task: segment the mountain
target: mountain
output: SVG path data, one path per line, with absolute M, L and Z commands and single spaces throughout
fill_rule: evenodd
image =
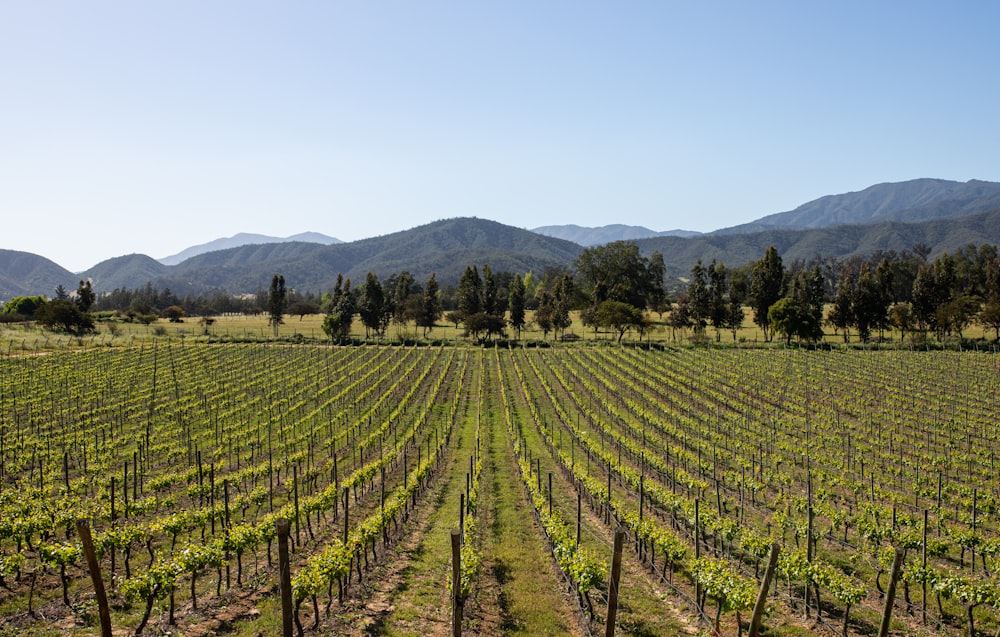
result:
M 614 224 L 597 227 L 583 227 L 573 224 L 544 226 L 532 229 L 533 232 L 547 236 L 568 240 L 583 246 L 591 246 L 605 244 L 620 240 L 627 240 L 648 238 L 660 236 L 670 236 L 687 237 L 700 235 L 697 231 L 674 230 L 659 232 L 640 226 L 632 226 L 620 224 Z
M 287 242 L 306 242 L 330 245 L 342 243 L 341 240 L 317 232 L 306 232 L 284 238 L 248 233 L 240 233 L 228 238 L 221 238 L 202 244 L 189 247 L 178 253 L 158 260 L 162 265 L 176 265 L 189 258 L 209 252 L 254 244 L 265 244 Z
M 876 184 L 861 191 L 822 197 L 804 204 L 791 211 L 772 214 L 748 223 L 718 230 L 711 234 L 742 234 L 775 229 L 801 229 L 877 223 L 888 221 L 912 222 L 959 217 L 1000 208 L 1000 183 L 975 180 L 960 182 L 937 179 L 918 179 L 903 182 Z
M 42 294 L 51 297 L 57 285 L 62 285 L 68 290 L 76 290 L 80 277 L 44 257 L 26 252 L 0 249 L 0 299 L 7 300 L 15 296 Z
M 305 290 L 322 291 L 331 288 L 339 272 L 359 285 L 370 270 L 382 278 L 406 270 L 422 283 L 434 272 L 442 285 L 456 283 L 467 265 L 488 263 L 494 271 L 543 272 L 549 267 L 568 267 L 582 250 L 579 245 L 484 219 L 459 218 L 439 221 L 379 237 L 332 245 L 298 242 L 252 244 L 196 255 L 175 266 L 164 265 L 142 255 L 131 255 L 103 261 L 80 275 L 93 279 L 95 291 L 108 291 L 117 287 L 138 288 L 150 282 L 157 288 L 169 287 L 176 294 L 196 294 L 212 289 L 223 289 L 233 293 L 254 292 L 267 286 L 273 274 L 280 271 L 290 287 Z
M 846 225 L 805 230 L 779 229 L 740 234 L 707 234 L 687 239 L 666 237 L 637 240 L 640 249 L 645 255 L 657 250 L 663 254 L 669 277 L 686 277 L 694 263 L 700 258 L 705 265 L 714 259 L 730 266 L 741 266 L 762 257 L 768 247 L 774 244 L 786 265 L 797 260 L 807 261 L 815 257 L 843 259 L 852 256 L 868 256 L 876 252 L 894 250 L 900 253 L 921 242 L 931 248 L 930 259 L 969 244 L 1000 244 L 1000 208 L 993 211 L 956 218 L 908 223 L 893 221 L 864 225 Z

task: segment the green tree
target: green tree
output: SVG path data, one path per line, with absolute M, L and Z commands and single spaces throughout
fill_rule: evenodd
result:
M 828 318 L 829 322 L 838 332 L 842 333 L 844 343 L 848 343 L 850 338 L 850 328 L 854 323 L 854 310 L 853 305 L 855 290 L 854 274 L 851 268 L 843 267 L 838 278 L 837 286 L 832 308 Z
M 727 271 L 724 263 L 718 263 L 713 259 L 709 265 L 706 272 L 708 284 L 708 291 L 709 301 L 708 318 L 716 332 L 716 341 L 721 340 L 720 331 L 726 327 L 729 310 L 726 300 L 727 292 Z
M 489 265 L 487 264 L 483 266 L 482 288 L 482 311 L 488 314 L 496 316 L 500 314 L 499 310 L 500 306 L 496 281 Z
M 785 297 L 775 302 L 769 309 L 768 323 L 773 331 L 786 337 L 786 343 L 790 344 L 792 338 L 807 333 L 808 315 L 792 297 Z
M 586 248 L 575 261 L 576 276 L 584 290 L 588 292 L 594 305 L 598 305 L 605 300 L 614 300 L 630 304 L 638 308 L 647 308 L 654 289 L 655 265 L 653 275 L 650 270 L 650 261 L 641 255 L 635 241 L 618 241 L 607 244 Z
M 269 293 L 267 306 L 269 317 L 269 324 L 272 326 L 274 337 L 278 336 L 278 327 L 284 322 L 283 317 L 287 302 L 285 280 L 283 275 L 274 274 L 272 280 Z
M 84 313 L 88 312 L 96 299 L 90 280 L 80 280 L 78 288 L 76 292 L 75 302 L 80 311 Z
M 483 284 L 478 272 L 478 268 L 474 265 L 468 265 L 460 279 L 457 290 L 457 301 L 458 311 L 464 316 L 469 316 L 483 311 Z
M 393 318 L 397 324 L 403 325 L 407 320 L 412 320 L 413 316 L 407 316 L 407 311 L 411 296 L 415 291 L 415 281 L 413 275 L 406 271 L 402 271 L 396 279 L 394 291 L 394 311 Z
M 464 332 L 466 336 L 471 335 L 479 341 L 489 340 L 496 336 L 502 337 L 506 326 L 506 321 L 501 317 L 485 312 L 480 312 L 469 316 L 465 317 L 463 323 L 465 330 Z
M 418 327 L 422 327 L 424 338 L 434 326 L 437 320 L 441 317 L 442 311 L 439 296 L 439 286 L 436 280 L 436 276 L 433 272 L 425 285 L 422 300 L 420 314 L 416 322 Z
M 176 323 L 181 323 L 186 316 L 186 312 L 183 307 L 177 305 L 173 305 L 166 308 L 161 312 L 161 316 L 169 320 L 169 322 Z
M 708 272 L 699 259 L 692 268 L 687 288 L 687 304 L 688 318 L 697 335 L 703 334 L 708 321 L 711 310 L 711 296 L 708 284 Z
M 19 296 L 11 298 L 3 307 L 2 313 L 9 314 L 15 314 L 28 319 L 34 318 L 35 313 L 37 309 L 47 302 L 45 297 L 40 295 L 34 296 Z
M 558 280 L 553 295 L 553 313 L 552 318 L 553 328 L 556 336 L 559 332 L 563 332 L 573 324 L 570 316 L 570 312 L 575 294 L 575 287 L 571 276 L 564 274 Z
M 735 343 L 737 339 L 737 332 L 743 325 L 745 314 L 743 306 L 749 294 L 749 284 L 748 271 L 745 267 L 729 270 L 729 300 L 726 315 L 726 326 L 731 332 Z
M 799 326 L 798 336 L 806 340 L 815 341 L 822 339 L 823 335 L 822 325 L 825 291 L 824 281 L 818 266 L 814 266 L 812 271 L 803 270 L 797 273 L 792 282 L 790 296 L 797 304 L 802 315 L 803 324 Z
M 543 338 L 547 338 L 547 334 L 553 330 L 554 322 L 554 299 L 552 293 L 548 291 L 542 291 L 540 296 L 539 303 L 534 315 L 534 321 L 539 328 L 543 333 Z
M 617 343 L 621 342 L 625 333 L 632 328 L 642 332 L 646 327 L 646 320 L 642 311 L 632 305 L 618 301 L 606 300 L 599 305 L 596 312 L 596 321 L 598 325 L 608 328 L 618 334 Z
M 358 306 L 358 312 L 363 325 L 364 325 L 367 339 L 373 331 L 377 336 L 381 336 L 386 316 L 391 316 L 386 310 L 386 298 L 380 282 L 374 273 L 368 271 Z
M 525 324 L 526 308 L 526 288 L 520 274 L 517 274 L 511 282 L 509 289 L 509 311 L 510 317 L 509 322 L 515 331 L 519 340 L 521 332 Z
M 94 325 L 91 315 L 80 310 L 77 304 L 66 299 L 52 299 L 35 310 L 35 318 L 42 326 L 55 330 L 62 330 L 72 334 L 83 334 L 94 330 Z
M 770 334 L 769 311 L 771 306 L 781 298 L 784 278 L 784 267 L 776 249 L 772 244 L 765 253 L 764 257 L 752 264 L 751 270 L 750 289 L 754 314 L 754 322 L 762 329 L 765 341 L 770 341 Z
M 915 325 L 915 319 L 911 304 L 903 302 L 893 305 L 889 313 L 891 325 L 900 331 L 900 341 L 902 342 L 905 338 L 906 333 L 912 331 Z
M 872 328 L 877 327 L 882 320 L 888 309 L 884 303 L 884 296 L 869 263 L 863 263 L 859 274 L 852 302 L 854 323 L 862 342 L 867 342 L 870 338 Z

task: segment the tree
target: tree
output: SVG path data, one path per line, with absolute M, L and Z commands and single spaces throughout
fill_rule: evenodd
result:
M 422 299 L 420 315 L 417 320 L 417 326 L 423 328 L 423 334 L 425 338 L 427 334 L 433 327 L 435 323 L 441 316 L 441 306 L 439 298 L 439 285 L 433 272 L 425 285 Z
M 838 280 L 832 309 L 828 317 L 828 321 L 838 331 L 842 333 L 844 343 L 848 343 L 850 338 L 850 326 L 854 324 L 854 313 L 853 304 L 855 287 L 853 269 L 843 267 Z
M 572 320 L 570 316 L 570 311 L 575 293 L 575 288 L 572 278 L 567 274 L 562 274 L 558 280 L 553 295 L 553 305 L 552 322 L 554 331 L 557 335 L 561 330 L 563 332 L 572 325 Z
M 912 307 L 909 303 L 895 303 L 890 310 L 890 324 L 900 331 L 900 341 L 902 342 L 905 338 L 906 333 L 913 330 L 915 323 L 915 319 Z
M 676 340 L 676 330 L 681 329 L 685 329 L 691 326 L 691 322 L 689 310 L 690 304 L 687 294 L 682 294 L 677 297 L 677 301 L 668 318 L 668 322 L 671 328 L 671 336 L 672 340 Z
M 995 330 L 995 339 L 1000 341 L 1000 299 L 991 299 L 985 303 L 979 315 L 979 319 L 985 328 L 991 328 Z
M 169 322 L 176 323 L 181 323 L 186 315 L 185 311 L 181 306 L 173 305 L 166 308 L 161 312 L 161 316 L 169 320 Z
M 397 276 L 394 292 L 394 309 L 393 318 L 397 324 L 403 324 L 412 317 L 407 317 L 407 309 L 410 297 L 415 292 L 414 287 L 415 282 L 413 277 L 408 271 L 404 271 Z
M 35 318 L 42 326 L 55 330 L 60 329 L 72 334 L 82 334 L 94 330 L 94 324 L 90 315 L 80 310 L 77 304 L 66 299 L 52 299 L 35 310 Z
M 818 266 L 814 266 L 812 271 L 803 270 L 798 272 L 792 281 L 790 296 L 797 304 L 801 313 L 802 323 L 799 327 L 798 336 L 806 340 L 815 341 L 822 339 L 823 335 L 822 325 L 825 290 L 824 282 Z
M 47 302 L 44 296 L 37 295 L 35 296 L 19 296 L 11 298 L 3 307 L 2 313 L 18 315 L 27 319 L 33 318 L 37 309 Z
M 78 288 L 76 292 L 75 302 L 79 310 L 84 313 L 88 312 L 95 300 L 96 296 L 92 288 L 90 280 L 80 280 Z
M 525 324 L 525 313 L 526 288 L 520 273 L 511 282 L 509 289 L 509 309 L 510 317 L 509 322 L 516 332 L 518 340 L 520 337 L 521 331 Z
M 269 324 L 272 325 L 274 337 L 278 336 L 278 326 L 283 323 L 283 316 L 286 306 L 286 289 L 284 275 L 274 274 L 272 278 L 268 299 L 267 306 L 269 317 Z
M 291 304 L 287 309 L 287 314 L 300 316 L 300 322 L 305 315 L 317 314 L 320 313 L 320 307 L 315 302 L 303 300 Z
M 688 303 L 687 307 L 689 320 L 697 334 L 703 334 L 711 311 L 711 298 L 707 280 L 708 272 L 699 259 L 692 268 L 689 282 L 687 288 L 687 295 Z
M 482 289 L 482 311 L 491 315 L 499 315 L 498 309 L 500 306 L 496 281 L 489 265 L 487 264 L 483 266 Z
M 716 332 L 716 341 L 720 340 L 720 330 L 727 326 L 728 308 L 726 301 L 727 289 L 727 271 L 724 263 L 718 263 L 713 259 L 707 270 L 709 305 L 708 318 Z
M 351 288 L 351 282 L 349 278 L 345 280 L 339 273 L 336 284 L 331 297 L 329 311 L 323 322 L 322 328 L 331 340 L 337 342 L 343 342 L 349 338 L 356 306 Z
M 863 263 L 859 274 L 852 302 L 854 324 L 858 331 L 859 337 L 863 343 L 869 340 L 872 328 L 877 326 L 883 319 L 888 309 L 884 303 L 884 296 L 872 271 L 870 263 Z
M 504 330 L 506 326 L 506 321 L 502 318 L 486 312 L 480 312 L 470 316 L 466 316 L 463 321 L 466 336 L 471 335 L 479 341 L 489 340 L 494 336 L 503 336 Z
M 597 305 L 606 300 L 614 300 L 630 304 L 638 308 L 646 308 L 653 293 L 657 266 L 653 266 L 654 273 L 650 272 L 650 261 L 641 255 L 637 244 L 633 241 L 617 241 L 599 246 L 589 247 L 582 252 L 575 262 L 575 271 L 582 288 L 590 294 L 592 302 Z
M 538 307 L 535 312 L 534 321 L 539 328 L 543 331 L 543 339 L 546 338 L 548 333 L 553 330 L 554 322 L 554 302 L 553 295 L 547 291 L 542 291 L 539 301 Z
M 657 312 L 661 320 L 664 312 L 670 309 L 670 306 L 665 286 L 666 269 L 662 253 L 654 251 L 649 258 L 647 271 L 650 279 L 650 292 L 647 301 L 647 307 L 652 310 Z
M 808 316 L 793 298 L 785 297 L 775 302 L 769 309 L 768 322 L 771 328 L 775 333 L 785 335 L 787 344 L 790 344 L 793 336 L 800 336 L 807 328 Z
M 372 331 L 379 337 L 382 333 L 384 320 L 387 315 L 392 316 L 386 312 L 386 298 L 382 287 L 376 275 L 368 271 L 358 307 L 359 315 L 366 332 L 367 339 Z
M 751 269 L 751 281 L 750 288 L 754 313 L 754 322 L 762 329 L 765 341 L 770 341 L 770 334 L 769 311 L 771 306 L 781 298 L 784 276 L 784 269 L 781 258 L 776 249 L 772 244 L 768 249 L 762 259 L 753 263 Z
M 598 306 L 595 317 L 597 324 L 618 333 L 617 343 L 621 342 L 624 335 L 629 329 L 644 330 L 646 321 L 642 311 L 632 305 L 618 301 L 608 300 L 603 302 Z
M 55 294 L 55 298 L 62 300 L 68 299 L 69 295 L 67 291 L 63 285 L 59 283 L 54 290 Z
M 728 309 L 726 313 L 726 325 L 732 334 L 734 343 L 737 339 L 737 332 L 742 327 L 745 316 L 743 306 L 749 293 L 748 269 L 743 268 L 729 270 L 729 298 Z
M 469 316 L 483 311 L 483 284 L 475 265 L 468 265 L 460 279 L 457 290 L 457 309 L 464 316 Z

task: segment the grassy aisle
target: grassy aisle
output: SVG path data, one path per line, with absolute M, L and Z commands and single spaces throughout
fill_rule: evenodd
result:
M 484 556 L 479 597 L 489 594 L 496 609 L 495 613 L 484 613 L 480 635 L 584 635 L 579 614 L 557 573 L 543 535 L 533 516 L 518 472 L 510 442 L 500 419 L 498 407 L 491 415 L 486 433 L 488 450 L 482 478 L 481 512 L 483 517 L 480 528 L 488 531 L 483 550 Z

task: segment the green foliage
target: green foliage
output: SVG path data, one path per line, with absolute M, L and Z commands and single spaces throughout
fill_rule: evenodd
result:
M 94 322 L 90 315 L 81 311 L 77 305 L 69 300 L 59 299 L 53 299 L 40 306 L 35 312 L 35 317 L 38 322 L 45 327 L 54 330 L 59 330 L 74 334 L 80 334 L 94 331 Z
M 37 309 L 43 305 L 46 301 L 44 296 L 38 295 L 36 296 L 18 296 L 11 299 L 5 303 L 2 309 L 2 313 L 7 314 L 15 314 L 23 317 L 29 319 L 33 318 Z

